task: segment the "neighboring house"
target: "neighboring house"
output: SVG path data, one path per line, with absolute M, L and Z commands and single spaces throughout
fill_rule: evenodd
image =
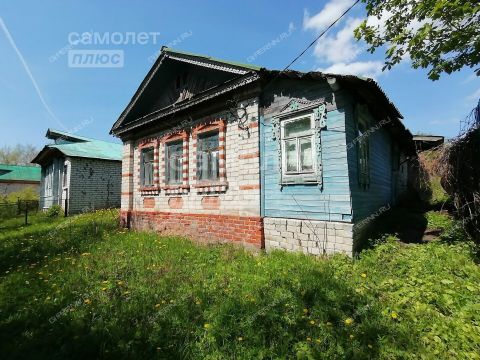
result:
M 55 204 L 61 205 L 70 214 L 81 212 L 90 209 L 112 208 L 120 206 L 122 145 L 103 141 L 95 140 L 59 131 L 48 129 L 46 137 L 54 141 L 53 144 L 46 145 L 31 162 L 41 164 L 40 208 L 46 209 Z
M 428 150 L 443 144 L 444 142 L 444 137 L 442 136 L 428 135 L 423 135 L 419 134 L 417 135 L 413 135 L 413 140 L 415 144 L 415 147 L 417 151 L 423 151 Z
M 34 166 L 10 165 L 0 164 L 0 196 L 23 190 L 28 187 L 31 187 L 35 192 L 39 192 L 41 173 L 40 167 Z
M 185 235 L 203 241 L 227 241 L 269 250 L 279 248 L 315 254 L 340 251 L 352 254 L 372 219 L 394 204 L 407 187 L 407 158 L 415 151 L 412 136 L 399 120 L 403 117 L 373 79 L 316 72 L 302 73 L 294 71 L 281 72 L 173 50 L 163 47 L 159 57 L 110 132 L 123 140 L 122 203 L 121 217 L 124 225 L 139 229 L 154 229 L 162 233 Z

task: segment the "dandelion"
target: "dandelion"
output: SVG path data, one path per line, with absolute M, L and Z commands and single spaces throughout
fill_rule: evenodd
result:
M 361 276 L 362 278 L 366 278 L 367 276 L 367 274 L 366 273 L 362 273 Z
M 204 326 L 205 329 L 207 329 L 211 328 L 211 325 L 209 323 L 205 323 Z
M 311 342 L 312 339 L 309 337 L 308 336 L 306 340 L 309 342 Z
M 158 308 L 162 305 L 159 304 L 155 304 L 155 308 Z
M 351 318 L 347 318 L 347 320 L 346 318 L 344 322 L 345 324 L 345 325 L 349 326 L 355 321 Z
M 306 308 L 304 308 L 303 311 L 304 314 L 308 313 L 308 309 Z
M 105 287 L 101 288 L 102 291 L 106 291 L 107 289 L 107 287 Z
M 352 334 L 350 334 L 349 338 L 352 339 L 354 338 L 354 335 Z
M 195 303 L 196 305 L 200 305 L 201 303 L 198 299 Z
M 89 305 L 91 304 L 91 300 L 89 299 L 85 299 L 84 302 L 84 304 Z
M 238 339 L 237 337 L 238 341 L 243 341 L 243 337 L 238 337 Z
M 398 313 L 394 311 L 392 312 L 391 313 L 391 318 L 393 319 L 397 319 L 398 317 Z
M 317 344 L 321 343 L 321 340 L 319 339 L 314 340 L 317 342 L 315 343 L 319 343 Z
M 314 320 L 310 320 L 310 324 L 313 325 L 315 324 L 315 321 Z

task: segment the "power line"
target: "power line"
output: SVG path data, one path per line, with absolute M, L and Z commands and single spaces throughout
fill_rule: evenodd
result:
M 332 23 L 314 39 L 302 52 L 285 67 L 282 71 L 283 72 L 285 71 L 292 65 L 307 51 L 328 31 L 330 29 L 348 13 L 360 0 L 357 0 L 347 9 Z

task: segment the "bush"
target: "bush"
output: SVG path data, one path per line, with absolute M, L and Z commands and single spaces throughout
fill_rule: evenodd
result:
M 46 216 L 51 218 L 58 217 L 63 211 L 62 207 L 60 205 L 54 204 L 56 205 L 52 205 L 46 212 Z

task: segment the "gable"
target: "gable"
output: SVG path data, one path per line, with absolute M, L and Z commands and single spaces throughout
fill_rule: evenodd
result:
M 244 65 L 220 60 L 209 57 L 181 52 L 163 48 L 162 52 L 156 62 L 140 85 L 130 102 L 112 128 L 111 134 L 117 129 L 131 123 L 136 120 L 161 110 L 171 108 L 180 103 L 184 104 L 196 96 L 208 90 L 260 69 L 250 65 Z

